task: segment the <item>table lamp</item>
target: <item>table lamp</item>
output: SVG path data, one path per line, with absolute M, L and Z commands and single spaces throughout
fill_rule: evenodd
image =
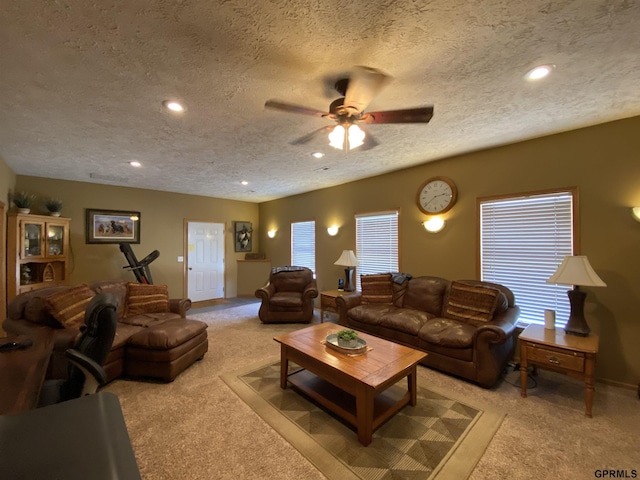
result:
M 547 283 L 552 283 L 570 285 L 574 285 L 575 288 L 567 292 L 570 303 L 570 314 L 569 319 L 565 326 L 565 333 L 573 335 L 584 336 L 589 336 L 590 330 L 584 316 L 584 305 L 586 297 L 586 293 L 580 290 L 579 286 L 593 286 L 604 287 L 606 285 L 595 272 L 591 266 L 586 256 L 580 255 L 574 256 L 566 256 L 561 264 L 553 275 L 547 279 Z
M 354 291 L 355 289 L 353 281 L 353 277 L 354 267 L 359 265 L 359 261 L 352 250 L 343 250 L 342 254 L 336 262 L 333 263 L 336 265 L 345 266 L 345 283 L 344 290 L 348 292 Z

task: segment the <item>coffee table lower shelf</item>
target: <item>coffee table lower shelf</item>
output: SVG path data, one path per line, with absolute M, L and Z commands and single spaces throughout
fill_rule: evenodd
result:
M 356 397 L 305 369 L 298 371 L 288 375 L 288 381 L 293 387 L 355 427 L 358 428 L 356 401 Z M 374 398 L 372 432 L 412 401 L 410 391 L 396 386 L 392 386 L 379 394 Z

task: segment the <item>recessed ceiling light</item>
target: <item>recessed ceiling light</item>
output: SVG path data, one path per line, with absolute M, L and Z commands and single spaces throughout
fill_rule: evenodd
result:
M 324 153 L 320 152 L 315 152 L 310 155 L 314 157 L 315 158 L 320 159 L 320 158 L 324 157 Z
M 247 181 L 241 181 L 241 184 L 245 186 L 249 184 L 249 182 Z
M 555 65 L 550 64 L 548 65 L 544 65 L 538 66 L 532 69 L 525 75 L 525 79 L 531 81 L 535 81 L 544 78 L 550 74 L 553 69 L 555 69 Z
M 182 112 L 184 111 L 184 107 L 179 103 L 175 101 L 164 101 L 163 104 L 166 108 L 174 112 Z
M 133 160 L 135 161 L 130 161 L 129 164 L 134 167 L 141 167 L 141 163 L 138 161 L 137 161 Z

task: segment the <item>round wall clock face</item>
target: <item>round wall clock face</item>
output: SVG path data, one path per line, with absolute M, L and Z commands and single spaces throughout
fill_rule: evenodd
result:
M 425 182 L 418 191 L 416 200 L 419 208 L 423 213 L 432 215 L 446 212 L 453 207 L 457 198 L 457 190 L 453 181 L 445 177 L 433 177 Z

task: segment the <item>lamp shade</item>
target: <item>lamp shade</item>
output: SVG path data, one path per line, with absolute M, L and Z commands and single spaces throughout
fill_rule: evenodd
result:
M 605 283 L 596 273 L 591 266 L 586 256 L 578 255 L 574 256 L 566 256 L 561 264 L 553 275 L 547 279 L 547 283 L 552 283 L 570 285 L 587 286 L 606 287 Z
M 358 266 L 359 262 L 357 258 L 352 250 L 343 250 L 342 254 L 336 262 L 334 262 L 335 265 L 346 266 L 351 267 Z

